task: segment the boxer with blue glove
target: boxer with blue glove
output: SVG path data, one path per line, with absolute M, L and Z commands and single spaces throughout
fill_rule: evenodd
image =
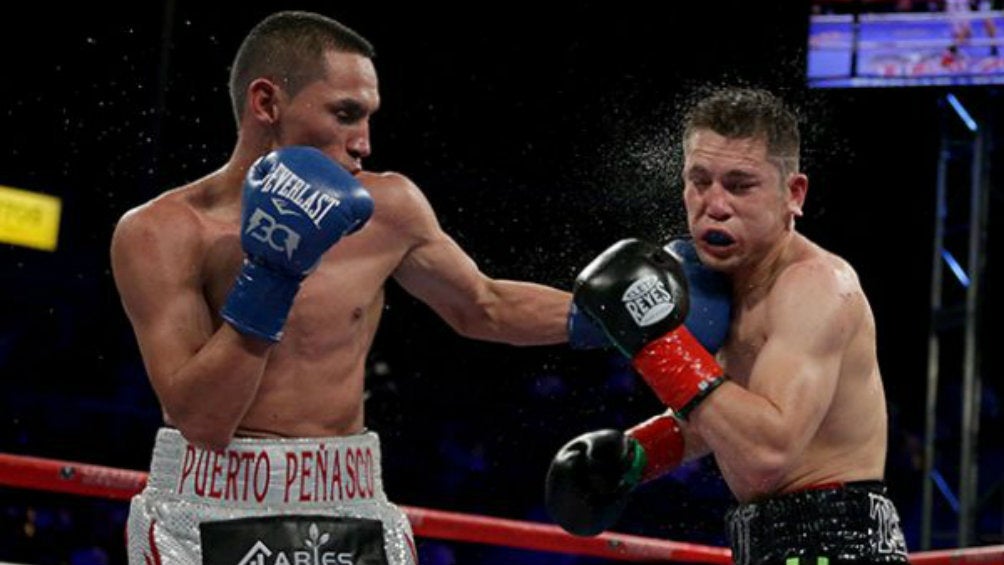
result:
M 112 271 L 166 425 L 158 433 L 147 489 L 133 500 L 129 521 L 129 560 L 137 565 L 162 557 L 165 564 L 240 561 L 227 549 L 260 542 L 275 548 L 301 542 L 304 531 L 331 538 L 328 555 L 369 563 L 413 565 L 417 558 L 407 517 L 386 498 L 380 482 L 379 439 L 365 423 L 366 369 L 384 310 L 388 280 L 427 306 L 462 336 L 516 345 L 544 345 L 568 342 L 571 293 L 549 286 L 488 276 L 441 226 L 429 201 L 415 183 L 400 173 L 365 170 L 363 162 L 371 153 L 371 118 L 382 104 L 371 43 L 342 23 L 313 12 L 281 11 L 262 19 L 244 38 L 230 67 L 229 96 L 237 126 L 236 141 L 227 161 L 207 175 L 166 191 L 126 212 L 116 226 L 111 248 Z M 323 456 L 332 476 L 359 478 L 344 490 L 315 470 Z M 595 346 L 607 342 L 602 332 L 585 338 L 574 328 L 574 343 Z M 243 472 L 250 459 L 262 462 L 261 472 Z M 226 473 L 225 482 L 204 474 Z

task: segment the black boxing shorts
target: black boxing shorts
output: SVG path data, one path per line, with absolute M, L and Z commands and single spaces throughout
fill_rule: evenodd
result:
M 727 531 L 736 565 L 835 565 L 857 563 L 908 563 L 906 548 L 898 514 L 893 503 L 886 495 L 886 487 L 882 481 L 859 481 L 830 486 L 821 486 L 738 505 L 726 513 Z

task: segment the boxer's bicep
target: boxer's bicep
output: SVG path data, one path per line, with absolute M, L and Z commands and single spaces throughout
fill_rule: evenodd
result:
M 786 430 L 786 451 L 800 453 L 815 435 L 833 400 L 844 355 L 861 315 L 860 306 L 854 292 L 846 289 L 834 271 L 818 265 L 798 266 L 777 283 L 769 306 L 770 332 L 750 375 L 749 390 L 771 402 L 779 411 L 781 428 Z
M 786 458 L 798 457 L 816 433 L 823 418 L 827 413 L 833 397 L 839 366 L 839 357 L 834 354 L 827 355 L 809 354 L 799 350 L 794 341 L 776 338 L 764 347 L 749 380 L 749 391 L 767 400 L 775 413 L 771 433 L 763 435 L 775 452 L 788 454 Z
M 425 303 L 457 331 L 465 333 L 484 304 L 490 300 L 489 279 L 481 272 L 473 259 L 442 229 L 432 207 L 420 189 L 409 180 L 399 175 L 385 175 L 380 181 L 392 185 L 395 197 L 383 211 L 385 217 L 391 217 L 401 239 L 409 243 L 407 250 L 393 273 L 395 280 L 409 293 Z
M 460 333 L 467 334 L 478 316 L 484 313 L 486 304 L 490 302 L 491 298 L 487 277 L 479 270 L 475 262 L 446 234 L 442 233 L 433 239 L 424 242 L 412 249 L 395 272 L 395 279 L 411 294 L 428 305 Z
M 431 244 L 412 252 L 395 275 L 397 279 L 409 292 L 429 305 L 457 331 L 467 337 L 505 342 L 516 345 L 538 345 L 560 343 L 568 340 L 567 319 L 571 297 L 570 293 L 543 285 L 523 281 L 492 279 L 481 272 L 471 258 L 453 241 Z
M 518 344 L 534 344 L 557 343 L 567 340 L 566 318 L 571 297 L 569 293 L 541 285 L 519 281 L 494 279 L 484 274 L 473 259 L 441 228 L 429 203 L 417 188 L 410 182 L 403 186 L 409 196 L 407 204 L 397 211 L 405 220 L 402 224 L 412 244 L 392 275 L 408 292 L 428 305 L 459 333 L 468 337 Z
M 212 334 L 212 316 L 202 293 L 196 268 L 198 248 L 191 233 L 177 225 L 171 230 L 160 229 L 163 219 L 146 210 L 125 215 L 117 226 L 112 241 L 111 255 L 114 278 L 126 313 L 131 323 L 148 372 L 155 385 L 158 379 L 173 373 L 193 356 Z

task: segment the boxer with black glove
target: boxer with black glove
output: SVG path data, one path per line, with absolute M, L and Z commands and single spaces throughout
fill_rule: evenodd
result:
M 652 418 L 624 432 L 608 429 L 586 433 L 574 439 L 561 448 L 550 465 L 546 481 L 545 499 L 548 512 L 563 529 L 575 535 L 586 536 L 596 535 L 612 526 L 622 513 L 634 488 L 643 482 L 657 478 L 677 467 L 683 459 L 685 442 L 678 423 L 671 415 L 661 415 Z
M 683 432 L 673 416 L 665 414 L 650 419 L 624 432 L 613 430 L 599 430 L 577 437 L 561 448 L 552 463 L 547 476 L 545 498 L 549 513 L 568 532 L 584 536 L 595 535 L 610 527 L 620 515 L 633 489 L 641 483 L 658 477 L 677 467 L 683 459 L 685 445 Z M 701 264 L 689 239 L 674 239 L 662 251 L 649 244 L 632 240 L 620 242 L 601 255 L 611 262 L 626 263 L 631 260 L 624 249 L 640 251 L 640 257 L 655 256 L 657 264 L 669 264 L 674 277 L 663 282 L 656 270 L 648 276 L 657 276 L 657 285 L 650 285 L 653 300 L 634 306 L 634 315 L 656 317 L 660 313 L 650 314 L 660 303 L 663 310 L 676 309 L 675 321 L 682 316 L 686 321 L 677 331 L 692 333 L 701 348 L 717 352 L 727 337 L 731 308 L 730 287 L 727 278 Z M 671 287 L 680 297 L 673 306 L 657 289 Z M 583 271 L 583 275 L 605 277 L 609 270 L 602 268 L 587 274 L 595 263 Z M 653 304 L 646 311 L 644 304 Z M 620 334 L 613 334 L 616 343 Z M 673 311 L 662 315 L 672 316 Z
M 682 264 L 668 252 L 650 243 L 634 239 L 620 241 L 601 254 L 580 273 L 575 283 L 574 298 L 577 305 L 599 323 L 616 346 L 632 360 L 634 366 L 664 404 L 683 419 L 707 395 L 723 382 L 722 371 L 710 353 L 684 324 L 690 308 L 687 279 Z

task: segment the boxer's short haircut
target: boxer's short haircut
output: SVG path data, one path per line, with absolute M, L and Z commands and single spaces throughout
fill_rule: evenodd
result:
M 304 86 L 324 75 L 324 53 L 331 50 L 361 55 L 372 59 L 376 54 L 371 43 L 353 30 L 333 19 L 315 13 L 298 11 L 282 11 L 269 16 L 256 25 L 248 34 L 239 48 L 231 68 L 229 83 L 230 96 L 235 117 L 239 123 L 246 100 L 248 86 L 256 79 L 263 77 L 279 84 L 290 96 L 294 96 Z
M 697 130 L 706 129 L 730 139 L 760 138 L 765 139 L 769 158 L 777 164 L 784 177 L 799 170 L 800 136 L 797 117 L 780 98 L 765 90 L 748 88 L 723 88 L 700 100 L 686 113 L 683 124 L 683 140 L 686 145 Z

